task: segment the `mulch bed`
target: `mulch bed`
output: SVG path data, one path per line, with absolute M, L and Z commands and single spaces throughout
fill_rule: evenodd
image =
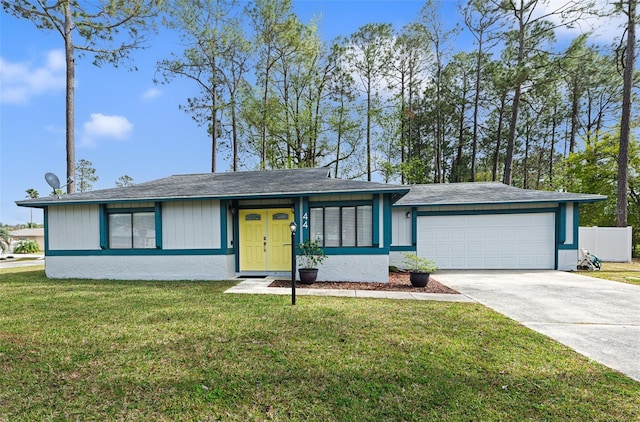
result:
M 359 282 L 323 282 L 321 281 L 308 285 L 297 283 L 297 288 L 324 289 L 371 290 L 390 291 L 452 294 L 458 294 L 458 292 L 440 283 L 431 276 L 428 283 L 424 288 L 413 287 L 410 282 L 408 273 L 398 272 L 389 273 L 389 283 Z M 275 280 L 268 287 L 291 287 L 291 280 Z

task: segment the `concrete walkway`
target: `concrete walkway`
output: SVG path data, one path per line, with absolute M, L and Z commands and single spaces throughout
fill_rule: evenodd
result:
M 483 304 L 565 345 L 586 356 L 627 375 L 636 381 L 640 381 L 640 286 L 593 278 L 577 274 L 557 271 L 438 271 L 438 281 Z
M 296 290 L 296 296 L 326 296 L 349 297 L 376 298 L 401 299 L 410 300 L 432 300 L 454 302 L 475 302 L 475 301 L 461 294 L 446 294 L 424 293 L 402 292 L 367 290 L 325 289 L 311 289 L 302 287 L 298 284 Z M 241 282 L 237 285 L 225 291 L 225 293 L 266 294 L 287 295 L 291 295 L 291 288 L 267 287 L 276 279 L 268 277 L 264 279 L 247 279 Z
M 2 254 L 0 257 L 0 268 L 10 268 L 30 266 L 36 266 L 45 264 L 44 255 L 28 254 Z

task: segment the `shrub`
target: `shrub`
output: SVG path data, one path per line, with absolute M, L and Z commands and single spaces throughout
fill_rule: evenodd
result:
M 37 242 L 33 240 L 20 240 L 14 244 L 13 248 L 13 252 L 19 254 L 24 254 L 35 253 L 39 251 L 39 246 Z

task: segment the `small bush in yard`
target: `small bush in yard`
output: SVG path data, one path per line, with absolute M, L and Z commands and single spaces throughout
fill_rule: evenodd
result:
M 37 242 L 32 240 L 20 240 L 14 244 L 13 248 L 13 252 L 17 254 L 26 254 L 39 252 L 39 246 Z

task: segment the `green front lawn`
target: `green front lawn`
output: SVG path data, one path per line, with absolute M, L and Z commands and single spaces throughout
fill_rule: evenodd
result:
M 319 297 L 298 297 L 298 306 L 292 307 L 288 296 L 223 294 L 233 282 L 175 282 L 48 280 L 41 269 L 25 268 L 0 271 L 0 420 L 322 420 L 483 420 L 640 420 L 640 384 L 478 304 Z
M 593 277 L 616 281 L 640 285 L 640 262 L 638 259 L 634 259 L 632 263 L 621 263 L 603 262 L 602 267 L 600 271 L 580 271 L 581 274 Z

